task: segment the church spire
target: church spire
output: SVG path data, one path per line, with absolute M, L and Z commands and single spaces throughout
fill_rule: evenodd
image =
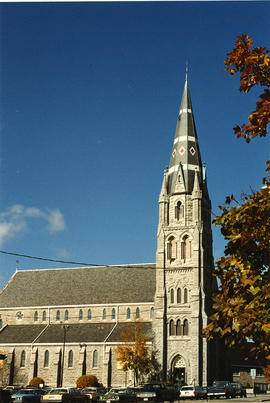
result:
M 194 174 L 195 170 L 198 171 L 200 182 L 202 181 L 202 166 L 201 159 L 193 113 L 191 99 L 188 84 L 188 71 L 186 65 L 186 72 L 185 83 L 176 128 L 173 149 L 170 161 L 168 176 L 168 194 L 178 193 L 179 186 L 176 185 L 179 177 L 179 169 L 183 172 L 185 188 L 185 193 L 192 193 L 194 182 Z

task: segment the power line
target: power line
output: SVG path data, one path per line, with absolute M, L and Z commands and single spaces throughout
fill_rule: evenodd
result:
M 90 267 L 88 266 L 97 267 L 117 268 L 121 269 L 128 268 L 133 267 L 131 268 L 142 269 L 163 270 L 164 268 L 163 267 L 159 268 L 156 267 L 155 263 L 153 263 L 153 266 L 142 263 L 140 268 L 140 263 L 130 264 L 116 265 L 96 264 L 92 263 L 78 262 L 62 260 L 42 257 L 35 256 L 23 254 L 19 254 L 19 253 L 0 250 L 0 253 L 7 255 L 15 256 L 20 257 L 37 260 L 46 261 L 57 263 L 76 265 L 80 265 Z M 179 267 L 166 267 L 166 269 L 172 269 L 172 270 L 177 268 Z M 206 268 L 210 268 L 212 267 L 206 266 L 203 267 Z M 216 266 L 216 264 L 213 265 Z
M 21 257 L 38 260 L 54 262 L 59 263 L 76 265 L 91 266 L 109 266 L 107 265 L 103 265 L 90 263 L 78 262 L 61 260 L 49 258 L 40 257 L 23 254 L 15 253 L 16 252 L 11 252 L 0 250 L 0 253 L 8 255 L 16 256 Z
M 0 250 L 0 253 L 13 256 L 21 257 L 25 258 L 52 262 L 66 264 L 78 265 L 87 266 L 97 267 L 118 268 L 129 268 L 129 267 L 141 269 L 155 269 L 155 267 L 147 266 L 142 263 L 145 266 L 141 267 L 137 266 L 136 268 L 137 264 L 116 265 L 96 264 L 92 263 L 78 262 L 61 260 L 57 259 L 47 258 L 29 255 L 16 253 L 14 252 L 10 252 L 2 250 Z

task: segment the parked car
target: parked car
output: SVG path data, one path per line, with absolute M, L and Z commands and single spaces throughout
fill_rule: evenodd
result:
M 231 384 L 234 390 L 235 396 L 245 397 L 247 396 L 246 392 L 246 388 L 240 383 L 238 382 L 235 382 L 231 383 Z
M 88 396 L 89 400 L 94 401 L 92 402 L 99 400 L 99 396 L 100 396 L 98 389 L 99 388 L 91 387 L 86 387 L 88 388 L 84 388 L 81 390 L 81 394 Z
M 87 403 L 89 400 L 87 396 L 82 394 L 81 393 L 79 389 L 75 388 L 55 388 L 48 391 L 50 392 L 42 396 L 41 397 L 40 402 L 43 403 L 47 402 L 52 403 L 69 402 L 73 401 L 75 403 Z
M 0 402 L 3 403 L 12 403 L 11 394 L 11 390 L 7 389 L 0 388 Z
M 230 398 L 235 397 L 235 392 L 232 386 L 230 381 L 214 381 L 212 385 L 207 388 L 207 394 L 208 398 L 216 398 L 223 397 Z
M 161 383 L 149 383 L 142 385 L 141 389 L 137 392 L 137 400 L 141 400 L 148 401 L 146 400 L 162 402 L 165 401 L 170 401 L 172 402 L 178 399 L 178 395 L 177 390 L 173 387 L 166 386 L 165 384 Z
M 113 388 L 103 395 L 100 395 L 99 400 L 100 401 L 108 403 L 113 402 L 125 402 L 132 403 L 136 402 L 136 395 L 132 389 L 128 388 Z
M 18 391 L 14 394 L 11 395 L 11 398 L 14 403 L 25 403 L 23 402 L 32 403 L 40 403 L 41 396 L 42 396 L 46 393 L 43 389 L 35 388 L 23 388 Z
M 180 388 L 179 395 L 180 399 L 184 400 L 185 399 L 203 399 L 207 398 L 207 389 L 206 387 L 196 386 L 184 386 Z

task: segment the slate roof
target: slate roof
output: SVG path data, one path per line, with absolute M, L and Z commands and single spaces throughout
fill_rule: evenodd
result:
M 18 271 L 13 275 L 0 294 L 0 308 L 19 307 L 65 305 L 72 305 L 132 303 L 150 302 L 154 301 L 155 289 L 155 264 L 140 264 L 136 265 L 74 268 L 62 269 L 28 270 Z
M 7 343 L 11 344 L 18 343 L 32 343 L 38 336 L 46 326 L 47 325 L 8 325 L 3 328 L 0 333 L 0 343 Z
M 185 84 L 180 108 L 176 128 L 173 149 L 170 161 L 168 181 L 168 194 L 172 194 L 174 193 L 178 175 L 181 170 L 183 171 L 185 189 L 187 193 L 191 193 L 193 189 L 194 179 L 194 167 L 196 167 L 199 173 L 200 183 L 202 180 L 202 167 L 200 151 L 199 147 L 192 106 L 190 94 L 188 85 L 187 76 L 186 77 Z
M 46 325 L 7 325 L 0 333 L 0 344 L 29 343 L 40 343 L 44 344 L 51 343 L 63 343 L 64 333 L 63 325 L 54 324 L 46 327 Z M 85 324 L 69 324 L 66 333 L 66 343 L 94 343 L 107 341 L 108 342 L 121 342 L 121 334 L 127 325 L 126 323 L 87 323 Z M 141 322 L 144 333 L 148 339 L 152 338 L 152 322 Z

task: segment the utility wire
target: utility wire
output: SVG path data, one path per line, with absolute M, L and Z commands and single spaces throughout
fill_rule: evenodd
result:
M 12 252 L 5 251 L 0 249 L 0 253 L 7 255 L 15 256 L 20 257 L 37 260 L 46 261 L 65 264 L 80 265 L 90 267 L 88 266 L 97 267 L 118 268 L 120 269 L 131 268 L 141 269 L 146 270 L 144 269 L 159 270 L 157 269 L 163 270 L 164 268 L 163 267 L 157 268 L 153 262 L 153 266 L 148 266 L 147 264 L 141 263 L 142 267 L 140 267 L 140 263 L 117 265 L 96 264 L 92 263 L 78 262 L 61 260 L 49 258 L 40 257 Z M 166 267 L 166 269 L 172 269 L 172 270 L 177 268 L 179 267 Z M 206 266 L 203 267 L 207 268 L 211 268 L 212 267 Z M 218 265 L 214 264 L 215 268 Z
M 2 250 L 0 250 L 0 253 L 8 255 L 26 258 L 30 259 L 34 259 L 44 261 L 48 261 L 58 263 L 66 264 L 79 265 L 86 266 L 99 267 L 118 268 L 122 269 L 130 267 L 141 269 L 156 269 L 155 267 L 147 266 L 146 265 L 142 267 L 135 267 L 140 264 L 136 264 L 113 265 L 99 264 L 90 263 L 78 262 L 61 260 L 49 258 L 40 257 L 23 254 L 16 253 L 14 252 L 10 252 Z
M 32 259 L 40 260 L 66 264 L 80 265 L 87 266 L 107 266 L 109 265 L 104 265 L 89 263 L 77 262 L 60 260 L 48 258 L 46 258 L 34 256 L 22 254 L 0 250 L 0 253 L 4 254 L 9 255 L 27 258 Z

